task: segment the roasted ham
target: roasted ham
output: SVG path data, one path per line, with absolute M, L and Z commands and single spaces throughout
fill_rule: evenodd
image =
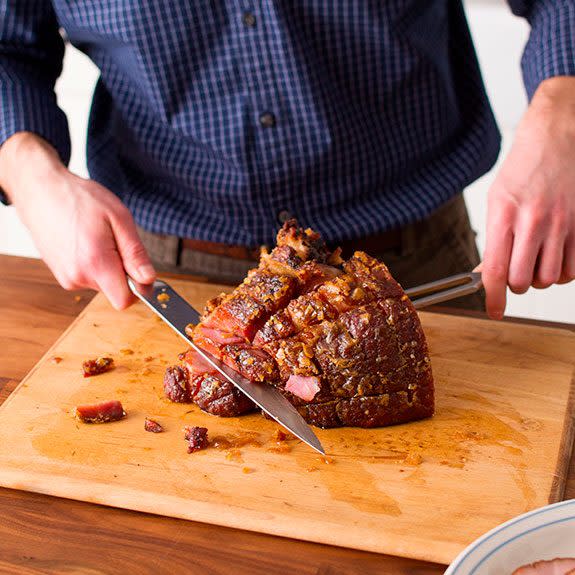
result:
M 513 575 L 575 575 L 575 558 L 557 558 L 552 560 L 543 560 L 520 567 L 513 572 Z
M 196 344 L 217 357 L 252 381 L 275 386 L 293 403 L 308 422 L 323 427 L 351 426 L 374 427 L 395 424 L 432 416 L 434 409 L 434 387 L 426 341 L 415 309 L 384 264 L 362 252 L 356 252 L 347 262 L 340 259 L 339 250 L 330 252 L 318 234 L 309 229 L 303 230 L 292 220 L 284 225 L 278 234 L 276 247 L 270 252 L 263 253 L 258 267 L 250 271 L 242 284 L 229 294 L 222 294 L 208 303 L 199 325 L 188 327 L 188 332 Z M 235 416 L 255 409 L 255 405 L 222 377 L 196 353 L 190 350 L 181 355 L 182 364 L 168 368 L 164 380 L 165 393 L 171 401 L 197 403 L 203 410 L 220 416 Z

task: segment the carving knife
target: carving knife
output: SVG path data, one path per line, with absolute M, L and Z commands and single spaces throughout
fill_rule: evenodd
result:
M 128 284 L 132 292 L 177 333 L 198 353 L 222 375 L 245 394 L 265 412 L 290 432 L 321 454 L 326 455 L 323 447 L 311 428 L 290 402 L 273 386 L 263 383 L 254 383 L 249 380 L 211 354 L 198 347 L 186 334 L 185 328 L 189 323 L 196 324 L 200 322 L 200 314 L 188 303 L 168 284 L 161 280 L 156 280 L 153 284 L 145 286 L 137 283 L 128 277 Z

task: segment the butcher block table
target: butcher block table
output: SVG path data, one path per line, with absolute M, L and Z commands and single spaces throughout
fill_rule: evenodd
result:
M 129 511 L 8 489 L 0 489 L 0 573 L 206 573 L 263 573 L 334 574 L 428 574 L 443 573 L 445 566 L 355 550 L 311 543 L 212 525 Z M 4 401 L 22 379 L 95 295 L 91 291 L 64 292 L 41 261 L 0 255 L 0 403 Z M 572 456 L 564 498 L 575 498 L 575 461 Z M 543 322 L 525 322 L 540 325 L 559 326 Z M 574 330 L 573 325 L 560 327 Z

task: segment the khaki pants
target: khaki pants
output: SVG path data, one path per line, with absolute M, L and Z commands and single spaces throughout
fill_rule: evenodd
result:
M 458 273 L 470 271 L 479 263 L 480 259 L 475 240 L 475 233 L 471 228 L 463 196 L 459 194 L 418 225 L 408 225 L 401 229 L 401 245 L 393 249 L 372 250 L 370 254 L 386 263 L 393 275 L 405 289 Z M 221 283 L 236 284 L 242 281 L 248 270 L 257 265 L 252 261 L 235 259 L 182 248 L 178 237 L 150 233 L 140 228 L 140 235 L 156 268 L 161 272 L 189 274 Z M 484 293 L 480 292 L 442 304 L 455 307 L 484 310 Z

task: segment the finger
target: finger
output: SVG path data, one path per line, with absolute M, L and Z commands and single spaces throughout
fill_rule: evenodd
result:
M 509 264 L 511 257 L 511 251 L 513 247 L 513 231 L 512 227 L 515 217 L 515 213 L 512 206 L 498 205 L 494 202 L 490 203 L 487 224 L 487 243 L 482 265 L 481 278 L 485 289 L 487 313 L 491 319 L 502 319 L 507 299 L 507 279 L 509 272 Z
M 140 239 L 134 222 L 130 213 L 126 210 L 122 210 L 120 213 L 111 218 L 111 224 L 119 254 L 121 258 L 125 272 L 136 281 L 143 284 L 150 284 L 156 279 L 156 273 L 145 249 Z
M 502 319 L 506 304 L 506 293 L 509 265 L 513 243 L 513 234 L 510 227 L 505 228 L 500 228 L 496 234 L 492 233 L 487 245 L 482 266 L 482 280 L 486 293 L 486 307 L 488 315 L 493 319 Z
M 541 249 L 537 267 L 534 274 L 533 287 L 540 289 L 544 289 L 552 285 L 558 281 L 561 275 L 564 249 L 564 237 L 553 234 L 545 241 Z
M 560 278 L 557 283 L 563 284 L 575 280 L 575 233 L 566 238 L 563 249 L 563 255 L 562 270 Z
M 514 236 L 513 248 L 510 261 L 508 280 L 508 284 L 513 292 L 519 294 L 525 293 L 533 282 L 537 260 L 543 240 L 543 225 L 528 215 L 519 220 Z
M 120 256 L 117 251 L 108 251 L 105 260 L 94 266 L 95 279 L 99 288 L 106 296 L 114 308 L 118 310 L 122 310 L 128 307 L 135 301 L 135 297 L 132 293 L 128 286 L 123 265 Z
M 476 272 L 481 273 L 482 271 L 483 266 L 483 262 L 480 262 L 473 270 L 473 272 Z

